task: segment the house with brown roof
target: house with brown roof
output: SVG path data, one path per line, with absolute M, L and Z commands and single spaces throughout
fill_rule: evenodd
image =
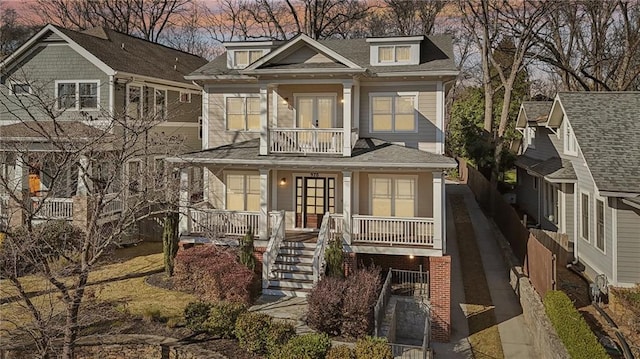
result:
M 517 178 L 516 194 L 519 207 L 543 229 L 565 233 L 573 243 L 575 260 L 584 266 L 589 277 L 617 286 L 630 286 L 640 282 L 640 184 L 640 92 L 559 92 L 552 102 L 523 102 L 515 125 L 523 134 L 524 138 L 520 154 L 516 162 Z
M 168 160 L 203 168 L 205 187 L 203 202 L 194 203 L 188 190 L 182 194 L 180 232 L 184 242 L 213 240 L 230 241 L 250 231 L 257 237 L 256 246 L 263 250 L 263 293 L 304 296 L 323 273 L 325 248 L 329 240 L 340 240 L 353 263 L 372 263 L 386 267 L 431 271 L 432 286 L 444 301 L 434 307 L 449 308 L 449 286 L 442 281 L 449 278 L 446 235 L 444 170 L 456 167 L 456 161 L 444 155 L 445 95 L 459 75 L 453 57 L 451 37 L 443 36 L 417 36 L 378 38 L 314 40 L 302 34 L 288 41 L 253 41 L 224 43 L 226 52 L 185 77 L 200 84 L 204 90 L 203 122 L 204 126 L 203 150 Z M 442 320 L 437 338 L 448 332 L 448 311 L 433 315 Z M 184 172 L 181 180 L 188 184 L 189 174 Z
M 69 165 L 66 177 L 67 185 L 51 187 L 51 177 L 45 173 L 56 165 L 53 160 L 56 150 L 47 140 L 54 138 L 72 142 L 88 141 L 112 136 L 115 142 L 131 122 L 147 119 L 156 123 L 146 134 L 151 138 L 156 133 L 179 140 L 188 151 L 201 150 L 201 122 L 202 95 L 199 87 L 184 77 L 208 62 L 203 58 L 168 47 L 104 28 L 95 28 L 84 31 L 75 31 L 48 24 L 13 53 L 0 62 L 0 152 L 2 156 L 2 175 L 14 187 L 2 186 L 0 213 L 7 218 L 9 192 L 23 192 L 35 202 L 44 204 L 40 217 L 44 220 L 53 218 L 71 220 L 75 211 L 72 197 L 86 194 L 87 190 L 78 178 L 78 165 Z M 122 183 L 135 183 L 141 173 L 166 171 L 162 158 L 148 160 L 133 157 L 124 168 L 115 169 L 122 178 Z M 95 171 L 104 168 L 95 154 L 88 153 L 81 160 Z M 123 197 L 113 204 L 113 211 L 118 212 L 126 201 Z

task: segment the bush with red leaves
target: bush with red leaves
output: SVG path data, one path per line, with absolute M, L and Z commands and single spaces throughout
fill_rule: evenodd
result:
M 307 322 L 310 327 L 322 332 L 333 335 L 339 335 L 342 322 L 342 312 L 343 300 L 347 282 L 343 278 L 329 277 L 323 277 L 311 291 L 308 297 L 308 303 Z
M 252 284 L 254 273 L 239 262 L 236 251 L 229 248 L 210 245 L 205 245 L 179 251 L 175 260 L 175 268 L 174 283 L 178 289 L 194 294 L 203 300 L 213 302 L 222 301 L 237 302 L 249 304 Z

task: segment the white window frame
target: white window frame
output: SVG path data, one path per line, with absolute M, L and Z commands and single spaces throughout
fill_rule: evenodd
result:
M 600 251 L 601 253 L 606 254 L 606 208 L 607 208 L 605 199 L 594 194 L 594 221 L 593 225 L 594 241 L 593 243 L 596 249 Z M 603 228 L 602 237 L 602 249 L 598 245 L 598 235 L 599 237 L 598 228 L 598 202 L 602 202 L 602 224 Z
M 535 149 L 535 145 L 536 131 L 535 127 L 527 126 L 525 130 L 525 135 L 527 148 Z
M 243 211 L 248 212 L 256 212 L 247 210 L 247 194 L 248 194 L 247 190 L 248 176 L 255 176 L 259 178 L 260 174 L 255 172 L 249 171 L 224 171 L 224 206 L 225 210 L 228 210 L 228 176 L 243 176 Z M 260 193 L 261 201 L 262 199 L 262 193 Z
M 251 59 L 251 52 L 260 52 L 261 54 L 259 58 L 264 57 L 265 53 L 264 49 L 253 49 L 245 48 L 247 49 L 242 49 L 232 50 L 228 52 L 229 54 L 229 62 L 231 66 L 229 66 L 233 69 L 243 69 L 247 67 L 252 64 Z M 236 53 L 238 53 L 239 52 L 247 52 L 248 59 L 248 63 L 246 64 L 237 64 L 236 61 Z M 256 59 L 254 62 L 257 61 Z
M 574 133 L 571 126 L 565 117 L 563 124 L 563 130 L 562 128 L 563 136 L 563 143 L 564 153 L 568 155 L 574 156 L 578 156 L 577 145 L 577 141 Z
M 298 102 L 300 98 L 313 98 L 316 100 L 320 97 L 332 97 L 333 101 L 332 113 L 333 111 L 331 128 L 336 128 L 337 124 L 337 93 L 293 93 L 294 100 L 293 117 L 293 128 L 298 128 Z M 314 119 L 317 119 L 318 113 L 318 108 L 315 104 L 317 104 L 317 101 L 314 101 L 314 113 L 313 112 Z
M 419 112 L 418 105 L 418 100 L 419 92 L 373 92 L 369 94 L 369 133 L 418 133 L 418 117 L 417 113 Z M 373 131 L 373 97 L 392 97 L 392 131 Z M 414 130 L 410 131 L 395 131 L 395 97 L 413 97 L 414 101 L 413 105 L 414 111 Z
M 149 86 L 148 88 L 153 89 L 153 111 L 154 115 L 158 121 L 159 120 L 166 121 L 168 117 L 168 91 L 166 88 Z M 162 117 L 158 118 L 157 104 L 156 97 L 157 93 L 155 92 L 158 91 L 164 92 L 164 101 L 163 105 L 164 109 L 164 113 Z
M 55 80 L 54 85 L 55 107 L 56 110 L 73 111 L 77 111 L 94 112 L 100 110 L 100 80 Z M 59 107 L 59 101 L 58 90 L 59 84 L 69 84 L 71 83 L 75 84 L 75 107 L 72 107 L 64 109 Z M 80 108 L 80 84 L 88 84 L 91 83 L 96 83 L 96 108 Z
M 543 181 L 543 187 L 544 209 L 546 219 L 552 223 L 557 226 L 559 225 L 560 201 L 559 196 L 559 189 L 560 188 L 549 182 Z M 553 220 L 548 219 L 553 214 Z M 555 204 L 552 202 L 555 198 Z M 551 199 L 551 201 L 548 200 Z
M 203 124 L 203 118 L 202 116 L 198 116 L 198 139 L 202 139 L 204 134 L 203 133 L 204 129 Z
M 28 96 L 33 94 L 33 90 L 31 84 L 25 81 L 18 81 L 10 80 L 9 83 L 9 91 L 10 95 L 21 96 Z M 28 90 L 27 92 L 19 93 L 15 93 L 14 90 L 14 86 L 24 86 L 24 85 L 28 86 Z M 57 90 L 57 85 L 56 88 Z
M 256 129 L 249 129 L 247 121 L 247 98 L 260 98 L 260 94 L 256 93 L 241 93 L 237 94 L 225 94 L 223 97 L 223 111 L 224 119 L 225 131 L 242 132 L 254 133 L 258 133 L 262 130 L 260 128 Z M 244 124 L 244 130 L 228 129 L 227 100 L 228 98 L 243 98 Z
M 371 66 L 387 66 L 418 65 L 420 62 L 420 42 L 416 41 L 408 42 L 395 42 L 385 41 L 383 42 L 371 43 L 369 53 Z M 380 61 L 379 55 L 381 47 L 394 47 L 393 52 L 394 60 L 396 60 L 396 47 L 405 47 L 409 47 L 409 59 L 401 61 Z
M 182 103 L 191 103 L 192 96 L 193 95 L 189 92 L 180 91 L 179 96 L 179 102 Z M 186 96 L 186 99 L 184 100 L 183 101 L 183 96 Z
M 412 49 L 411 45 L 406 44 L 399 44 L 395 45 L 381 45 L 377 46 L 378 60 L 380 64 L 406 64 L 411 62 Z M 380 51 L 384 48 L 390 48 L 392 51 L 393 59 L 389 61 L 384 61 L 380 59 Z M 405 60 L 398 60 L 397 55 L 397 48 L 408 48 L 409 54 L 409 58 Z
M 372 191 L 373 187 L 373 180 L 377 178 L 391 179 L 391 210 L 392 214 L 391 217 L 395 217 L 396 210 L 395 209 L 395 201 L 396 197 L 395 188 L 395 179 L 409 179 L 413 180 L 415 184 L 414 203 L 414 218 L 418 217 L 419 182 L 419 175 L 407 175 L 385 174 L 369 174 L 369 194 L 368 192 L 369 200 L 369 213 L 373 213 L 373 195 Z
M 126 179 L 127 177 L 126 185 L 126 190 L 129 195 L 133 196 L 141 194 L 143 187 L 143 174 L 144 172 L 142 159 L 132 159 L 126 162 Z M 134 192 L 132 191 L 130 186 L 132 178 L 133 178 L 130 172 L 130 164 L 134 162 L 138 163 L 140 173 L 137 179 L 138 181 L 138 190 Z
M 144 115 L 145 101 L 145 97 L 144 93 L 145 87 L 143 84 L 139 83 L 130 83 L 126 85 L 126 94 L 125 104 L 126 102 L 127 116 L 128 114 L 128 110 L 130 103 L 130 91 L 131 87 L 136 87 L 140 89 L 139 106 L 140 106 L 139 110 L 138 117 L 140 120 Z
M 579 225 L 579 237 L 587 242 L 591 243 L 591 234 L 592 230 L 590 221 L 592 217 L 590 205 L 591 201 L 591 196 L 589 192 L 580 191 L 580 196 L 579 203 L 580 207 L 579 220 L 580 218 Z M 586 228 L 584 225 L 584 207 L 583 196 L 587 196 L 587 203 L 588 205 L 586 209 L 587 219 L 587 223 Z M 587 237 L 584 236 L 584 228 L 588 230 Z

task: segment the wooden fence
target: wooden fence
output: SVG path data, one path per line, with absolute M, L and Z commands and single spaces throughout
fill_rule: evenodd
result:
M 557 265 L 565 265 L 569 257 L 568 252 L 568 239 L 561 237 L 557 240 L 543 231 L 530 232 L 522 222 L 518 214 L 512 206 L 504 200 L 502 196 L 479 171 L 469 165 L 462 159 L 458 159 L 460 179 L 471 189 L 479 205 L 489 213 L 493 210 L 493 220 L 510 245 L 513 252 L 525 270 L 537 292 L 543 297 L 548 290 L 555 289 L 556 283 Z

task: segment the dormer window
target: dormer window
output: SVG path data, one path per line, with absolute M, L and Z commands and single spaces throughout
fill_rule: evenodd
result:
M 378 46 L 378 58 L 380 63 L 387 63 L 410 62 L 410 54 L 411 46 Z
M 408 36 L 406 37 L 369 38 L 365 41 L 370 44 L 370 64 L 373 66 L 412 65 L 416 65 L 420 63 L 420 47 L 425 36 Z
M 258 60 L 262 55 L 262 50 L 233 50 L 233 62 L 234 68 L 246 68 L 250 64 Z

